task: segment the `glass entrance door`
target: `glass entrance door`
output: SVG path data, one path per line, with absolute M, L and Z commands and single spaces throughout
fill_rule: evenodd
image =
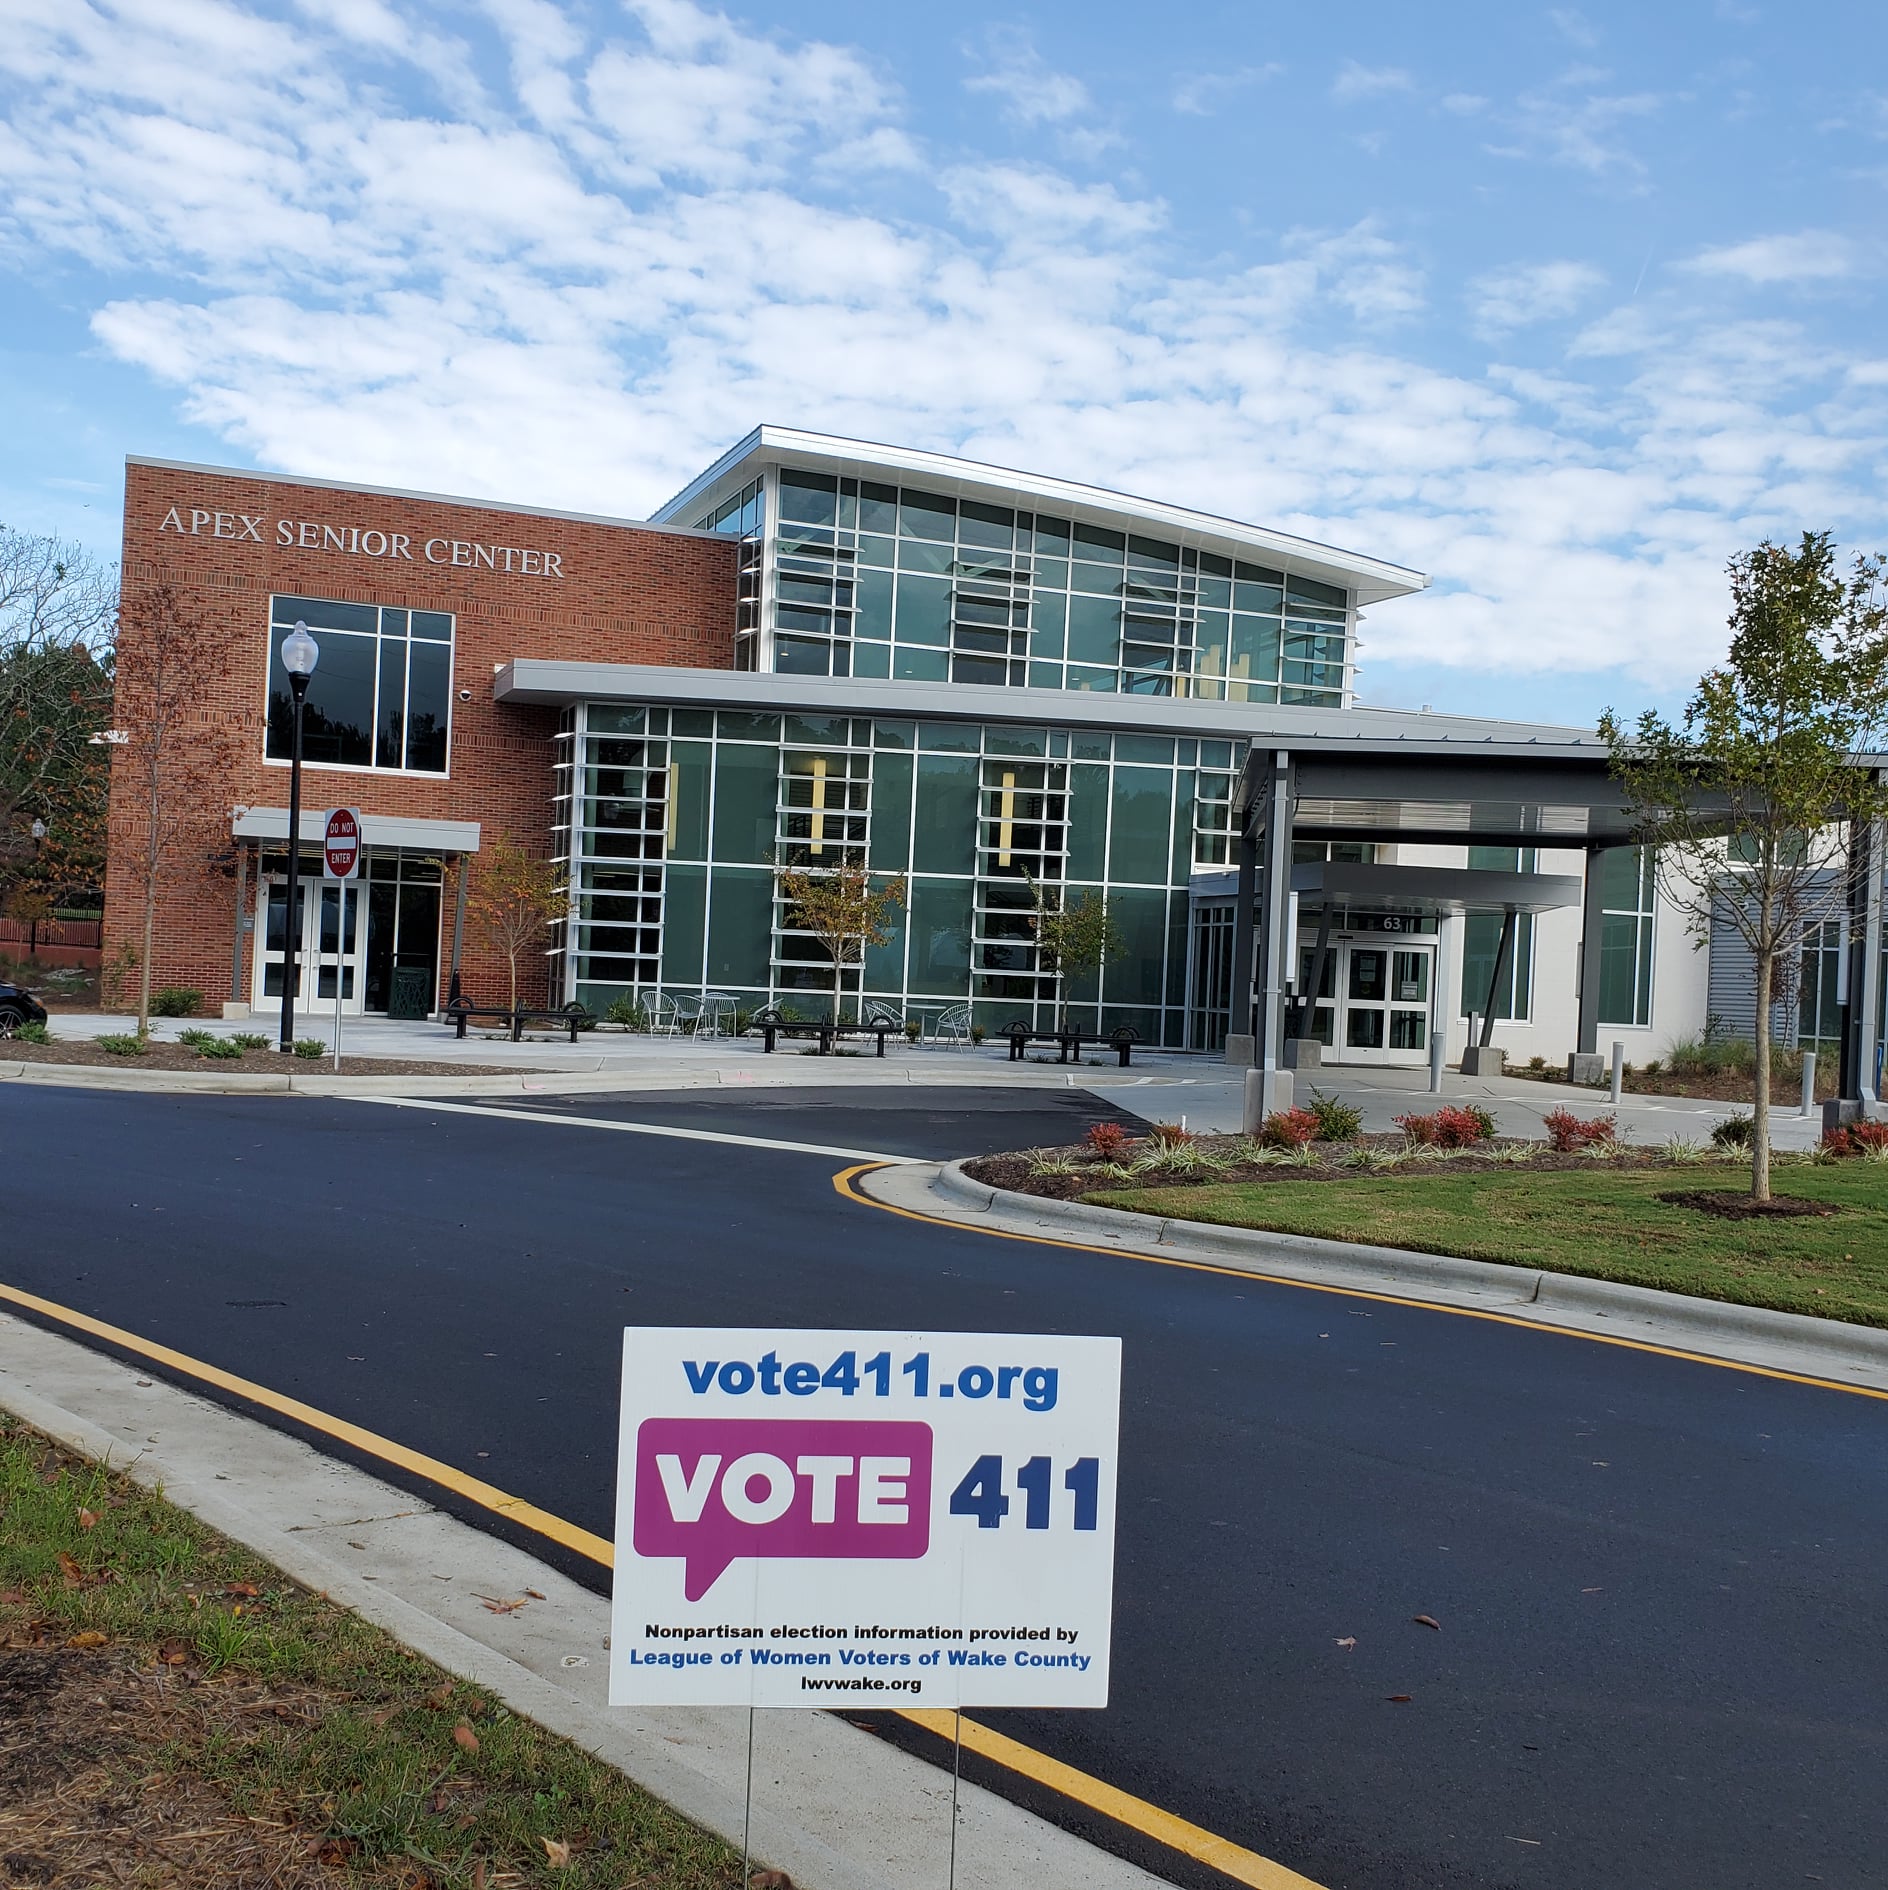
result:
M 1344 941 L 1335 983 L 1341 992 L 1342 1015 L 1337 1061 L 1373 1064 L 1419 1064 L 1427 1060 L 1435 952 L 1432 943 L 1375 944 L 1353 939 Z
M 364 986 L 364 906 L 357 883 L 324 883 L 318 864 L 311 875 L 305 867 L 298 888 L 298 979 L 294 1001 L 296 1010 L 333 1009 L 338 978 L 344 1015 L 361 1012 Z M 288 922 L 286 874 L 265 874 L 263 889 L 265 906 L 261 948 L 256 952 L 253 1004 L 259 1008 L 281 1002 L 287 954 Z

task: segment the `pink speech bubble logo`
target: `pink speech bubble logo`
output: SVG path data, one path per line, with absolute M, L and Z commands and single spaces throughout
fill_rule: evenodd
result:
M 633 1533 L 635 1551 L 645 1557 L 684 1557 L 684 1595 L 698 1601 L 737 1558 L 912 1559 L 928 1549 L 932 1455 L 932 1429 L 920 1422 L 714 1418 L 648 1418 L 637 1429 Z

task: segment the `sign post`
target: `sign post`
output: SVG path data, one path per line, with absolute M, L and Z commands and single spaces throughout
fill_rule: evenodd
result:
M 720 1704 L 783 1708 L 1027 1706 L 1102 1707 L 1108 1702 L 1119 1416 L 1120 1342 L 1117 1338 L 832 1330 L 630 1328 L 625 1333 L 609 1703 Z
M 358 877 L 362 851 L 360 816 L 357 809 L 336 808 L 325 816 L 323 840 L 323 881 L 336 884 L 336 922 L 335 1013 L 333 1056 L 335 1073 L 340 1074 L 342 1055 L 342 998 L 348 938 L 347 917 L 348 894 Z

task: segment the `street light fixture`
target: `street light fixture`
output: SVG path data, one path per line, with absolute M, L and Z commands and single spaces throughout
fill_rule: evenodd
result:
M 293 706 L 284 961 L 279 1050 L 284 1053 L 292 1051 L 294 1039 L 294 1007 L 299 971 L 299 851 L 301 796 L 303 710 L 308 683 L 318 661 L 319 647 L 303 622 L 298 620 L 281 646 L 280 657 L 292 690 Z

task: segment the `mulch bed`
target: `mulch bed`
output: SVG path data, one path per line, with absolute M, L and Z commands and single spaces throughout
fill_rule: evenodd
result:
M 1086 1144 L 1050 1150 L 1002 1153 L 965 1162 L 964 1173 L 983 1184 L 1044 1198 L 1070 1200 L 1101 1190 L 1248 1183 L 1332 1182 L 1370 1178 L 1390 1179 L 1520 1172 L 1532 1173 L 1595 1169 L 1669 1169 L 1677 1167 L 1660 1148 L 1631 1149 L 1602 1163 L 1587 1155 L 1558 1152 L 1519 1138 L 1499 1138 L 1477 1150 L 1454 1153 L 1445 1160 L 1408 1160 L 1393 1167 L 1363 1168 L 1347 1165 L 1358 1147 L 1400 1154 L 1408 1146 L 1400 1133 L 1365 1134 L 1350 1143 L 1313 1142 L 1316 1165 L 1261 1164 L 1239 1159 L 1209 1170 L 1161 1169 L 1127 1177 L 1108 1174 Z M 1193 1144 L 1206 1153 L 1224 1158 L 1239 1155 L 1248 1145 L 1244 1137 L 1199 1136 Z M 1031 1174 L 1032 1158 L 1044 1154 L 1074 1160 L 1078 1169 L 1070 1174 Z M 1537 1151 L 1523 1166 L 1494 1159 L 1492 1151 L 1521 1145 L 1533 1146 Z M 1149 1153 L 1152 1143 L 1136 1140 L 1122 1150 L 1125 1163 Z
M 1794 1197 L 1777 1196 L 1762 1202 L 1754 1201 L 1748 1193 L 1725 1190 L 1691 1190 L 1660 1193 L 1657 1198 L 1662 1202 L 1688 1208 L 1732 1221 L 1777 1218 L 1827 1217 L 1842 1211 L 1838 1206 Z
M 332 1055 L 306 1060 L 271 1049 L 249 1051 L 239 1058 L 204 1058 L 188 1045 L 152 1041 L 143 1055 L 114 1055 L 88 1039 L 58 1040 L 47 1046 L 7 1039 L 0 1040 L 0 1063 L 15 1061 L 70 1066 L 105 1067 L 126 1070 L 185 1071 L 216 1074 L 293 1074 L 307 1076 L 335 1073 Z M 339 1074 L 355 1076 L 389 1075 L 408 1076 L 548 1074 L 519 1065 L 485 1066 L 470 1063 L 349 1056 L 344 1053 Z

